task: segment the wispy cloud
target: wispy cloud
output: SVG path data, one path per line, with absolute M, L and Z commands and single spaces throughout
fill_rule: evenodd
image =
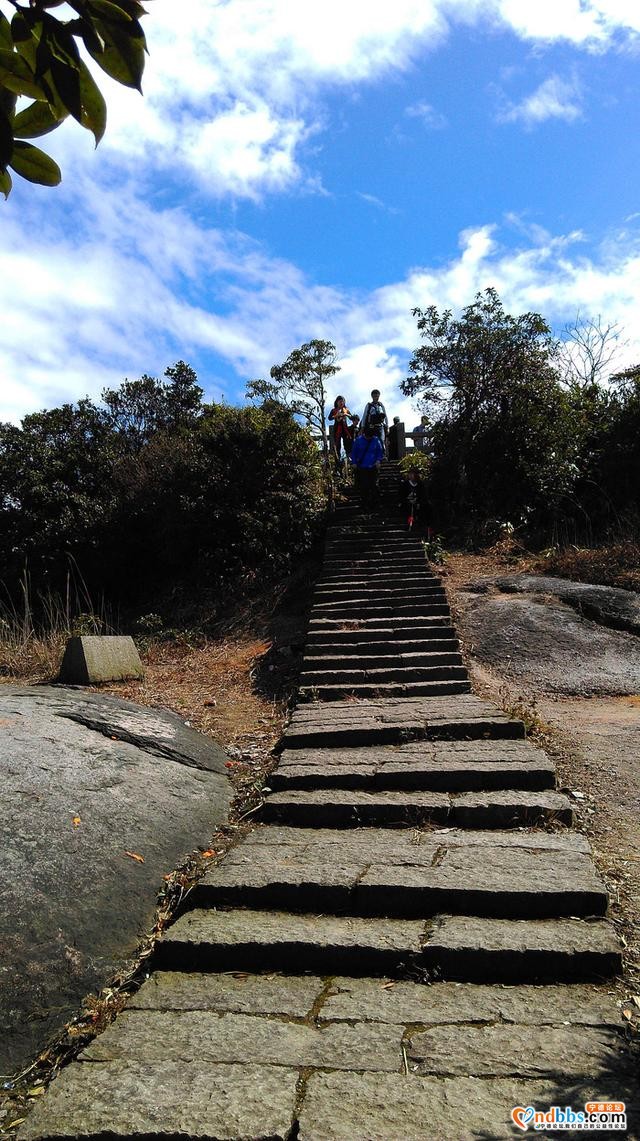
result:
M 369 193 L 356 191 L 358 199 L 359 198 L 366 203 L 380 210 L 392 215 L 397 215 L 401 212 L 397 208 L 389 205 L 375 195 Z
M 497 117 L 500 123 L 520 122 L 529 127 L 534 127 L 550 119 L 559 119 L 570 123 L 582 117 L 583 112 L 581 92 L 576 80 L 565 80 L 557 75 L 552 75 L 542 82 L 536 90 L 519 102 L 506 105 L 499 110 Z
M 151 52 L 145 76 L 145 99 L 132 102 L 135 97 L 100 77 L 108 89 L 110 127 L 102 145 L 135 173 L 183 170 L 194 175 L 211 195 L 256 199 L 269 193 L 290 191 L 297 183 L 309 185 L 315 176 L 305 169 L 309 136 L 325 125 L 323 100 L 330 91 L 354 86 L 408 70 L 420 56 L 439 47 L 459 23 L 511 31 L 523 40 L 536 43 L 567 42 L 578 48 L 604 50 L 622 36 L 635 39 L 640 31 L 640 4 L 635 0 L 487 0 L 396 0 L 392 5 L 378 0 L 324 0 L 296 0 L 189 0 L 188 8 L 177 8 L 174 0 L 155 0 L 145 23 Z M 579 99 L 554 76 L 520 107 L 507 108 L 507 114 L 531 123 L 553 116 L 568 119 L 580 113 Z M 416 102 L 406 111 L 432 130 L 446 126 L 446 119 L 427 102 Z M 71 149 L 84 144 L 69 141 Z
M 579 309 L 621 322 L 632 342 L 632 354 L 640 355 L 640 320 L 636 303 L 640 290 L 640 240 L 628 228 L 588 257 L 582 233 L 552 235 L 538 227 L 520 233 L 515 249 L 513 220 L 505 233 L 497 224 L 473 227 L 460 233 L 460 249 L 443 264 L 417 267 L 398 280 L 365 292 L 314 282 L 292 262 L 271 256 L 263 246 L 238 232 L 226 232 L 189 218 L 182 209 L 159 209 L 128 191 L 115 198 L 87 183 L 73 213 L 84 221 L 63 237 L 55 225 L 38 229 L 9 222 L 5 229 L 3 273 L 0 277 L 0 310 L 4 316 L 0 358 L 0 419 L 15 419 L 27 411 L 74 399 L 143 372 L 161 373 L 167 363 L 184 356 L 198 369 L 210 397 L 242 398 L 246 378 L 265 374 L 295 346 L 316 335 L 335 341 L 342 357 L 341 387 L 355 404 L 364 400 L 374 384 L 385 390 L 395 413 L 401 403 L 396 383 L 405 375 L 407 357 L 418 342 L 412 307 L 432 304 L 456 310 L 471 302 L 476 292 L 494 284 L 511 312 L 535 309 L 560 326 Z
M 417 119 L 421 122 L 423 126 L 431 130 L 435 130 L 444 129 L 448 124 L 446 117 L 426 101 L 419 101 L 405 108 L 405 116 Z

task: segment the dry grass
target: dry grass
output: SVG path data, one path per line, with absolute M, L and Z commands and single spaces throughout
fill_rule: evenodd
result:
M 70 631 L 57 630 L 48 634 L 37 635 L 33 632 L 23 636 L 10 636 L 0 628 L 0 681 L 11 682 L 19 681 L 25 684 L 33 684 L 43 681 L 53 680 L 56 676 Z
M 271 643 L 248 632 L 233 638 L 206 642 L 200 646 L 194 647 L 176 642 L 152 642 L 142 655 L 145 672 L 144 680 L 109 684 L 100 689 L 143 705 L 168 708 L 182 716 L 193 727 L 228 746 L 241 746 L 246 739 L 258 740 L 270 748 L 280 735 L 285 708 L 285 698 L 268 697 L 256 691 L 253 684 L 259 662 L 271 650 Z
M 579 581 L 640 591 L 640 543 L 631 540 L 603 547 L 582 549 L 571 547 L 536 559 L 533 568 L 538 573 L 555 575 Z

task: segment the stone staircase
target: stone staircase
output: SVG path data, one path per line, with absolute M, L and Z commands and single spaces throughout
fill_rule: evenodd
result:
M 56 1082 L 21 1131 L 24 1141 L 78 1137 L 297 1138 L 301 1141 L 459 1141 L 520 1135 L 509 1115 L 513 1106 L 584 1105 L 586 1098 L 623 1099 L 633 1085 L 616 1011 L 605 982 L 621 970 L 621 948 L 606 917 L 608 898 L 584 837 L 573 830 L 571 802 L 555 788 L 554 765 L 525 738 L 524 725 L 472 693 L 440 579 L 426 564 L 422 547 L 393 515 L 394 466 L 386 464 L 382 478 L 387 517 L 363 518 L 355 502 L 338 509 L 328 532 L 325 564 L 315 591 L 297 707 L 283 736 L 282 753 L 258 827 L 192 890 L 187 909 L 159 943 L 154 973 L 113 1025 Z

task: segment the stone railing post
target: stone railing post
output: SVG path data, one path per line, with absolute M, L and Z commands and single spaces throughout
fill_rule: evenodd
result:
M 402 421 L 391 425 L 389 431 L 389 460 L 399 460 L 403 458 L 406 453 L 405 426 Z

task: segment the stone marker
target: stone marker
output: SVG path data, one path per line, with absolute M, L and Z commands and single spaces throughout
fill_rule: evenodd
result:
M 68 684 L 88 685 L 130 679 L 141 679 L 143 675 L 143 667 L 133 639 L 129 636 L 76 636 L 68 640 L 59 673 L 59 681 Z

